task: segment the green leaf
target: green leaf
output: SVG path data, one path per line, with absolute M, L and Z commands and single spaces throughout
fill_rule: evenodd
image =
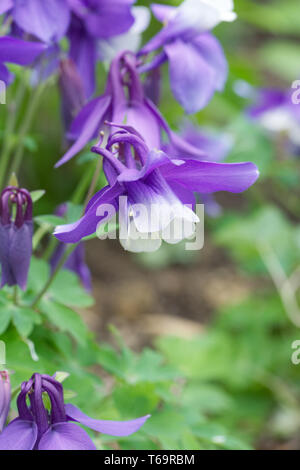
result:
M 142 416 L 151 413 L 155 409 L 159 402 L 159 398 L 155 392 L 154 384 L 145 383 L 141 383 L 136 385 L 122 385 L 116 388 L 113 394 L 113 399 L 116 406 L 120 414 L 128 419 L 131 416 Z
M 28 337 L 32 332 L 35 324 L 40 323 L 40 319 L 36 312 L 31 309 L 26 307 L 12 306 L 12 321 L 18 332 L 22 337 Z
M 5 305 L 1 305 L 0 303 L 0 335 L 2 335 L 6 330 L 11 320 L 11 312 Z
M 35 190 L 30 193 L 31 195 L 32 201 L 35 203 L 36 202 L 44 196 L 46 192 L 45 190 Z
M 77 313 L 66 306 L 50 300 L 43 300 L 41 303 L 41 308 L 42 312 L 46 315 L 49 321 L 61 331 L 69 333 L 76 341 L 82 345 L 86 344 L 87 339 L 88 335 L 88 331 L 86 326 L 78 313 Z
M 50 295 L 58 302 L 69 306 L 73 306 L 78 308 L 87 307 L 93 305 L 94 301 L 93 297 L 87 293 L 80 283 L 76 275 L 72 272 L 63 268 L 58 274 L 52 284 L 49 290 Z
M 56 216 L 51 214 L 49 215 L 44 215 L 38 216 L 34 218 L 35 222 L 39 224 L 40 225 L 48 225 L 54 227 L 58 225 L 61 225 L 66 223 L 65 218 Z

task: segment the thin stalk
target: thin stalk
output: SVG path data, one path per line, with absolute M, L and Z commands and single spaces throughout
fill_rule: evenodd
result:
M 60 270 L 64 265 L 66 261 L 72 252 L 74 251 L 78 244 L 75 244 L 68 248 L 55 269 L 44 286 L 43 288 L 34 300 L 30 306 L 33 309 L 37 307 L 40 301 L 48 290 L 54 281 Z
M 27 81 L 27 73 L 19 84 L 16 95 L 15 102 L 9 107 L 11 108 L 8 113 L 8 117 L 6 125 L 3 144 L 3 148 L 1 153 L 0 170 L 0 188 L 1 188 L 5 180 L 7 169 L 9 163 L 9 159 L 12 147 L 12 135 L 15 130 L 17 121 L 18 113 L 25 96 Z
M 10 172 L 17 174 L 21 164 L 24 153 L 24 145 L 26 136 L 30 129 L 32 122 L 34 116 L 40 101 L 40 99 L 44 90 L 47 85 L 47 82 L 44 82 L 35 89 L 33 93 L 30 101 L 22 124 L 20 129 L 19 136 L 19 142 L 17 150 L 14 157 Z

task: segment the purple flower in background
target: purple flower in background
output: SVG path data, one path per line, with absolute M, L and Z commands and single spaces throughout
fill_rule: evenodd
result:
M 17 399 L 18 417 L 9 424 L 0 435 L 0 450 L 97 450 L 88 434 L 78 425 L 81 424 L 95 431 L 114 436 L 127 436 L 139 430 L 149 417 L 149 415 L 130 421 L 109 421 L 97 420 L 90 418 L 73 405 L 64 403 L 63 388 L 61 384 L 51 376 L 35 373 L 28 382 L 22 382 L 21 391 Z M 47 395 L 51 405 L 51 410 L 46 409 L 44 404 L 43 395 Z
M 64 269 L 65 268 L 75 273 L 81 281 L 86 290 L 89 292 L 92 290 L 91 274 L 89 269 L 85 261 L 85 248 L 84 243 L 80 243 L 71 254 L 64 265 Z M 50 260 L 50 264 L 52 272 L 53 272 L 63 256 L 66 250 L 66 244 L 60 243 L 55 250 Z M 67 210 L 67 204 L 61 204 L 55 212 L 56 215 L 62 217 L 66 214 Z
M 73 120 L 80 111 L 86 102 L 83 82 L 72 59 L 67 58 L 62 60 L 61 60 L 59 68 L 59 87 L 61 98 L 61 108 L 65 129 L 69 128 Z
M 279 89 L 261 89 L 251 93 L 254 97 L 254 104 L 247 109 L 248 116 L 257 121 L 263 128 L 272 133 L 277 133 L 287 137 L 294 147 L 299 148 L 300 144 L 300 109 L 299 104 L 294 104 L 292 100 L 291 90 L 286 91 Z
M 29 192 L 25 189 L 21 189 L 10 186 L 3 190 L 0 197 L 0 262 L 2 270 L 1 287 L 5 285 L 11 286 L 18 285 L 21 289 L 25 290 L 27 282 L 28 273 L 32 252 L 32 236 L 33 232 L 32 209 L 32 200 Z
M 134 22 L 134 17 L 131 10 L 135 0 L 68 0 L 73 12 L 68 35 L 70 42 L 70 56 L 77 66 L 79 72 L 84 82 L 85 90 L 87 98 L 91 96 L 95 90 L 95 77 L 96 65 L 98 58 L 98 44 L 100 39 L 108 39 L 126 32 L 130 29 Z
M 185 0 L 178 8 L 157 4 L 152 4 L 152 10 L 157 19 L 164 23 L 164 28 L 142 48 L 139 55 L 145 55 L 163 48 L 149 63 L 140 67 L 141 72 L 148 71 L 161 65 L 165 62 L 169 61 L 170 82 L 172 91 L 176 99 L 183 107 L 187 113 L 194 113 L 206 106 L 216 91 L 222 91 L 227 78 L 227 64 L 222 47 L 218 41 L 209 31 L 221 21 L 232 21 L 237 17 L 233 11 L 233 0 L 218 0 L 211 2 L 204 0 Z
M 106 120 L 123 123 L 125 121 L 130 126 L 134 127 L 143 137 L 150 148 L 160 148 L 162 141 L 162 132 L 164 131 L 174 146 L 183 151 L 192 153 L 196 156 L 203 156 L 202 150 L 191 146 L 178 136 L 172 132 L 156 107 L 145 95 L 144 88 L 137 70 L 137 60 L 134 54 L 127 52 L 122 52 L 112 61 L 104 94 L 87 103 L 72 123 L 68 136 L 71 139 L 76 141 L 56 165 L 57 167 L 67 162 L 84 148 L 84 146 L 97 136 L 101 130 L 110 131 L 104 124 Z
M 5 65 L 7 63 L 13 63 L 18 65 L 25 66 L 32 64 L 45 49 L 44 45 L 36 42 L 24 41 L 20 39 L 8 36 L 3 36 L 5 37 L 0 37 L 0 80 L 4 81 L 7 85 L 12 82 L 13 77 Z
M 0 433 L 1 433 L 6 423 L 8 415 L 10 409 L 11 393 L 11 389 L 9 375 L 7 371 L 0 371 Z
M 210 131 L 206 129 L 202 129 L 187 121 L 182 127 L 180 134 L 182 138 L 192 146 L 203 150 L 205 154 L 205 160 L 213 162 L 220 162 L 224 160 L 230 151 L 233 145 L 232 138 L 226 134 L 218 134 L 215 132 Z M 220 215 L 222 211 L 221 206 L 216 201 L 213 195 L 209 194 L 201 194 L 200 197 L 201 202 L 204 203 L 206 212 L 212 217 L 216 217 Z M 174 147 L 170 144 L 164 147 L 164 151 L 168 154 L 179 158 L 183 158 L 181 154 L 176 147 Z M 187 154 L 185 158 L 193 158 L 193 155 Z
M 195 201 L 194 192 L 209 194 L 219 191 L 227 191 L 236 193 L 244 191 L 255 182 L 258 176 L 257 167 L 251 163 L 237 163 L 229 164 L 212 162 L 189 158 L 172 158 L 163 151 L 149 148 L 146 143 L 137 131 L 128 126 L 110 124 L 120 129 L 109 137 L 106 148 L 93 147 L 92 151 L 102 156 L 104 161 L 103 168 L 109 184 L 99 192 L 95 194 L 86 207 L 84 216 L 75 223 L 56 227 L 55 236 L 61 241 L 68 243 L 76 243 L 86 236 L 96 232 L 99 224 L 107 221 L 107 211 L 100 209 L 108 204 L 119 210 L 122 220 L 127 220 L 127 232 L 123 246 L 130 251 L 155 251 L 164 239 L 170 243 L 175 243 L 181 240 L 168 238 L 173 223 L 179 221 L 187 224 L 190 237 L 195 232 L 195 225 L 199 220 L 190 207 L 194 206 Z M 136 232 L 143 234 L 154 234 L 151 240 L 136 239 Z M 139 214 L 133 207 L 138 204 L 146 208 L 146 214 Z M 126 204 L 121 207 L 120 202 L 120 196 L 126 196 Z M 116 158 L 116 145 L 118 149 L 118 158 Z

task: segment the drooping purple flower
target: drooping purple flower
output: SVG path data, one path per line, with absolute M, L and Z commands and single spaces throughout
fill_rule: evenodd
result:
M 80 243 L 70 255 L 63 267 L 73 272 L 77 275 L 85 289 L 89 292 L 92 290 L 91 274 L 89 269 L 85 261 L 85 248 L 84 243 Z M 50 264 L 52 272 L 54 271 L 61 259 L 64 255 L 67 247 L 65 243 L 59 243 L 52 256 L 50 260 Z M 61 204 L 55 212 L 55 214 L 62 217 L 66 214 L 67 208 L 67 204 Z
M 100 39 L 108 39 L 124 33 L 130 29 L 134 22 L 134 17 L 131 10 L 135 0 L 68 0 L 72 9 L 72 17 L 68 35 L 70 42 L 70 56 L 75 63 L 84 82 L 85 90 L 87 98 L 90 98 L 95 90 L 95 77 L 96 65 L 98 58 L 98 44 Z
M 88 434 L 78 425 L 81 424 L 95 431 L 114 436 L 127 436 L 139 430 L 149 417 L 149 415 L 130 421 L 111 421 L 95 420 L 89 417 L 73 405 L 64 403 L 63 388 L 61 384 L 51 376 L 35 373 L 28 382 L 22 382 L 21 391 L 17 399 L 18 417 L 9 424 L 0 435 L 0 450 L 97 450 Z M 46 409 L 43 398 L 43 394 L 48 396 L 51 406 L 50 410 Z
M 6 423 L 8 415 L 10 409 L 11 393 L 11 389 L 9 375 L 7 371 L 0 371 L 0 433 L 1 433 Z
M 134 54 L 127 52 L 122 52 L 112 61 L 104 94 L 87 103 L 73 122 L 67 137 L 75 141 L 71 147 L 55 166 L 57 167 L 65 163 L 82 150 L 87 143 L 96 138 L 100 130 L 104 130 L 108 133 L 111 130 L 104 125 L 105 120 L 123 123 L 125 121 L 129 125 L 135 128 L 143 137 L 150 148 L 160 148 L 162 140 L 162 132 L 164 131 L 173 145 L 182 150 L 191 153 L 197 156 L 203 155 L 200 149 L 191 146 L 178 136 L 172 132 L 156 107 L 145 95 L 144 88 L 137 70 L 137 60 Z
M 32 252 L 32 236 L 33 232 L 32 209 L 32 200 L 30 194 L 27 190 L 9 186 L 2 191 L 0 198 L 0 262 L 2 270 L 1 287 L 5 285 L 11 286 L 18 285 L 21 289 L 25 290 L 27 282 L 28 273 Z
M 7 85 L 11 82 L 13 77 L 5 65 L 7 63 L 13 63 L 18 65 L 25 66 L 32 64 L 45 49 L 45 47 L 42 43 L 26 41 L 21 40 L 21 39 L 8 36 L 0 37 L 0 80 L 3 80 Z
M 172 91 L 176 99 L 183 107 L 187 113 L 194 113 L 206 106 L 216 91 L 222 91 L 227 78 L 227 64 L 222 47 L 218 41 L 209 31 L 221 21 L 233 21 L 236 16 L 233 11 L 233 4 L 231 0 L 211 2 L 204 0 L 185 0 L 178 8 L 156 4 L 152 4 L 152 10 L 157 19 L 165 24 L 163 29 L 146 44 L 140 51 L 140 55 L 146 55 L 155 51 L 162 49 L 151 61 L 140 68 L 141 72 L 148 71 L 161 65 L 165 62 L 169 61 L 170 82 Z
M 68 243 L 75 243 L 96 231 L 100 224 L 107 221 L 107 210 L 102 210 L 108 203 L 120 211 L 121 218 L 127 222 L 125 241 L 122 245 L 127 249 L 133 251 L 152 251 L 158 249 L 162 239 L 173 243 L 181 240 L 168 238 L 173 224 L 178 221 L 188 226 L 189 236 L 193 234 L 196 224 L 199 220 L 192 210 L 195 202 L 194 192 L 209 194 L 219 191 L 227 191 L 236 193 L 244 191 L 255 182 L 258 176 L 258 169 L 253 163 L 236 163 L 232 164 L 216 163 L 190 158 L 173 158 L 162 151 L 148 147 L 145 141 L 136 130 L 129 126 L 113 125 L 121 129 L 109 137 L 106 148 L 93 147 L 92 151 L 103 157 L 103 168 L 109 184 L 95 195 L 87 205 L 84 216 L 75 223 L 56 227 L 55 236 L 61 241 Z M 140 234 L 151 234 L 155 235 L 151 240 L 147 239 L 145 243 L 136 237 L 136 231 Z M 134 209 L 137 204 L 145 207 L 146 213 L 141 213 Z M 126 196 L 125 205 L 120 203 L 120 196 Z M 118 146 L 118 158 L 116 158 L 116 146 Z M 186 239 L 186 231 L 182 235 Z
M 59 68 L 59 86 L 61 98 L 61 108 L 63 120 L 66 129 L 68 129 L 76 116 L 80 111 L 86 102 L 83 82 L 72 59 L 67 58 L 62 60 L 61 60 Z

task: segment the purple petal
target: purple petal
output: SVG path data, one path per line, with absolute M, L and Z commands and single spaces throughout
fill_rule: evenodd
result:
M 11 239 L 9 253 L 9 260 L 12 272 L 16 281 L 20 288 L 24 290 L 26 289 L 28 274 L 32 252 L 32 244 L 33 226 L 32 222 L 25 222 L 22 227 L 18 229 L 12 228 L 13 234 L 11 234 Z
M 109 107 L 111 100 L 110 96 L 103 95 L 85 106 L 74 121 L 71 127 L 71 134 L 74 134 L 80 130 L 77 140 L 61 159 L 57 163 L 55 166 L 57 168 L 68 161 L 83 149 L 88 142 L 94 137 L 96 132 L 100 130 L 101 124 Z
M 131 11 L 131 7 L 135 0 L 101 0 L 96 6 L 93 12 L 87 14 L 85 18 L 85 25 L 90 34 L 98 38 L 109 38 L 124 33 L 130 29 L 134 22 L 134 17 Z
M 192 43 L 207 62 L 215 71 L 215 75 L 214 86 L 216 90 L 222 91 L 226 82 L 228 73 L 228 66 L 227 61 L 224 54 L 223 48 L 219 42 L 212 34 L 208 33 L 204 33 L 195 37 L 192 41 Z
M 169 59 L 169 64 L 171 87 L 173 93 L 178 102 L 180 103 L 187 113 L 194 113 L 206 106 L 212 97 L 215 89 L 216 76 L 216 72 L 196 48 L 190 43 L 186 43 L 180 40 L 177 40 L 163 47 Z
M 18 419 L 16 419 L 9 424 L 3 431 L 0 435 L 0 450 L 31 450 L 34 448 L 37 438 L 38 431 L 37 427 L 35 423 L 30 421 L 25 421 Z
M 28 65 L 32 63 L 46 48 L 46 46 L 38 42 L 34 42 L 24 41 L 20 39 L 6 36 L 0 38 L 0 62 L 9 62 L 14 63 L 20 65 Z
M 89 417 L 82 412 L 78 408 L 71 404 L 67 404 L 65 407 L 68 417 L 96 431 L 106 434 L 114 436 L 127 436 L 132 434 L 139 430 L 150 416 L 149 414 L 145 416 L 134 420 L 128 421 L 112 421 L 96 420 Z
M 37 0 L 15 0 L 14 14 L 14 18 L 19 27 L 28 33 L 33 35 L 43 41 L 47 43 L 61 39 L 65 34 L 69 25 L 70 19 L 70 11 L 67 1 L 59 0 L 49 0 L 45 1 Z
M 0 11 L 0 15 L 1 15 L 13 7 L 13 0 L 1 0 Z
M 26 222 L 22 227 L 18 228 L 12 225 L 0 226 L 0 261 L 2 269 L 1 288 L 6 284 L 10 286 L 18 284 L 23 291 L 26 287 L 28 274 L 32 251 L 32 231 L 33 229 L 32 222 Z
M 39 443 L 38 448 L 40 450 L 96 450 L 96 447 L 87 433 L 77 425 L 74 423 L 70 423 L 64 422 L 62 423 L 58 423 L 51 426 L 42 437 Z
M 171 18 L 176 14 L 177 8 L 172 6 L 157 4 L 151 4 L 151 9 L 155 17 L 156 17 L 158 21 L 162 22 L 162 23 L 170 21 Z
M 71 27 L 69 34 L 70 44 L 70 57 L 76 64 L 80 76 L 83 82 L 85 91 L 86 98 L 90 98 L 94 92 L 96 87 L 96 78 L 95 78 L 97 58 L 97 44 L 94 38 L 88 35 L 83 28 L 77 28 L 75 23 L 75 27 Z
M 286 92 L 279 89 L 275 89 L 269 88 L 271 89 L 262 89 L 258 90 L 257 95 L 257 102 L 252 106 L 248 108 L 249 115 L 253 118 L 259 118 L 263 114 L 268 111 L 284 106 L 290 102 L 290 99 Z
M 114 204 L 116 198 L 123 192 L 123 188 L 117 183 L 113 188 L 107 187 L 105 191 L 101 190 L 92 198 L 93 203 L 89 205 L 88 209 L 82 218 L 76 222 L 72 224 L 57 226 L 54 233 L 57 239 L 65 243 L 77 243 L 83 238 L 96 232 L 98 224 L 105 218 L 107 221 L 107 213 L 102 216 L 97 215 L 97 208 L 103 204 Z
M 201 193 L 211 193 L 219 191 L 226 191 L 236 193 L 242 192 L 250 187 L 258 179 L 259 173 L 257 166 L 250 162 L 240 163 L 220 163 L 204 162 L 193 160 L 187 160 L 185 163 L 177 167 L 170 164 L 163 166 L 160 170 L 168 181 L 174 181 L 181 184 L 191 190 Z
M 113 117 L 113 121 L 119 123 L 123 123 L 126 118 L 126 124 L 133 127 L 142 135 L 146 142 L 149 148 L 160 148 L 161 140 L 161 134 L 160 125 L 156 117 L 152 111 L 146 104 L 135 102 L 128 106 L 119 107 L 114 113 Z

